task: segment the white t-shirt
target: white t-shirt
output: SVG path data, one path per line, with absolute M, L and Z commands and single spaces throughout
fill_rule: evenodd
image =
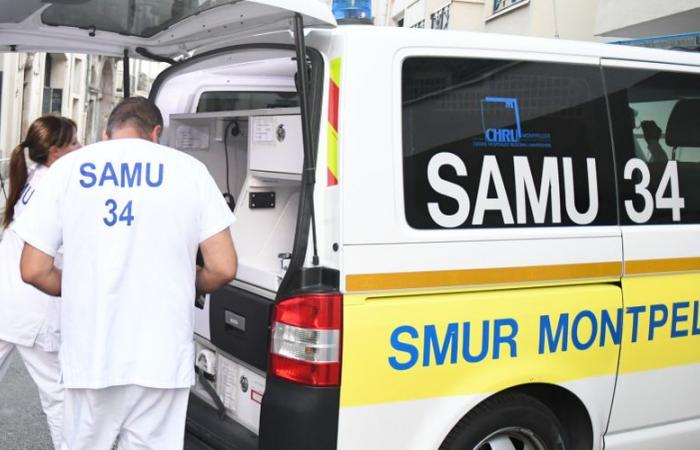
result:
M 14 222 L 4 231 L 0 245 L 0 340 L 30 347 L 35 345 L 46 351 L 57 351 L 60 343 L 59 329 L 60 331 L 59 298 L 49 296 L 22 281 L 20 273 L 20 259 L 24 242 L 13 230 Z M 14 208 L 14 220 L 22 215 L 26 206 L 33 200 L 34 194 L 48 170 L 45 165 L 34 165 L 30 167 L 27 181 Z
M 184 153 L 140 139 L 118 139 L 90 145 L 64 156 L 52 166 L 31 204 L 14 228 L 27 243 L 52 256 L 62 244 L 64 254 L 62 286 L 62 340 L 60 353 L 64 382 L 67 388 L 98 388 L 129 384 L 158 388 L 187 388 L 194 382 L 193 309 L 195 293 L 196 253 L 199 243 L 230 226 L 234 218 L 215 183 L 203 164 Z

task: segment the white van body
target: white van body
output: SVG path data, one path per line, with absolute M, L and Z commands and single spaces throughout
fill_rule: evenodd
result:
M 218 2 L 146 38 L 65 26 L 47 26 L 42 18 L 49 6 L 0 27 L 0 46 L 14 51 L 53 50 L 96 52 L 117 55 L 143 47 L 151 54 L 180 58 L 156 80 L 151 96 L 166 119 L 163 142 L 206 163 L 222 192 L 233 198 L 237 220 L 231 229 L 241 264 L 235 281 L 195 305 L 198 381 L 192 392 L 187 429 L 215 449 L 432 449 L 493 448 L 694 449 L 700 440 L 700 176 L 700 55 L 599 44 L 499 35 L 336 24 L 325 6 L 313 1 L 264 1 Z M 299 34 L 293 32 L 295 16 L 306 24 L 303 45 L 309 63 L 307 87 L 299 93 Z M 664 128 L 652 150 L 650 121 Z

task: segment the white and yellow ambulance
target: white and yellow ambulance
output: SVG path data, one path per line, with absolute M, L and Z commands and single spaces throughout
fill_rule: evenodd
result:
M 187 429 L 214 449 L 514 450 L 527 449 L 700 449 L 700 54 L 498 35 L 337 25 L 327 6 L 315 1 L 79 0 L 34 2 L 0 2 L 0 49 L 7 51 L 77 51 L 158 59 L 174 63 L 158 78 L 151 95 L 166 116 L 164 142 L 205 161 L 239 219 L 231 229 L 241 258 L 238 277 L 230 286 L 195 304 L 198 384 L 192 390 Z

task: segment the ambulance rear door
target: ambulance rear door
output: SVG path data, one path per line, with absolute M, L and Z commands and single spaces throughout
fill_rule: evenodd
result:
M 335 27 L 335 20 L 328 6 L 318 1 L 252 0 L 61 0 L 50 2 L 40 0 L 0 0 L 0 51 L 25 52 L 39 51 L 89 53 L 118 56 L 127 51 L 132 55 L 147 53 L 172 58 L 185 58 L 202 47 L 223 46 L 250 36 L 290 29 L 290 20 L 298 13 L 307 27 Z

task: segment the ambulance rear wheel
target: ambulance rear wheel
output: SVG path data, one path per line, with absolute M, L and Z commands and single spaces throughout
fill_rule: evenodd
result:
M 441 446 L 439 450 L 565 450 L 569 448 L 564 428 L 550 409 L 537 399 L 528 395 L 516 392 L 510 392 L 492 398 L 485 401 L 470 412 L 453 428 Z

